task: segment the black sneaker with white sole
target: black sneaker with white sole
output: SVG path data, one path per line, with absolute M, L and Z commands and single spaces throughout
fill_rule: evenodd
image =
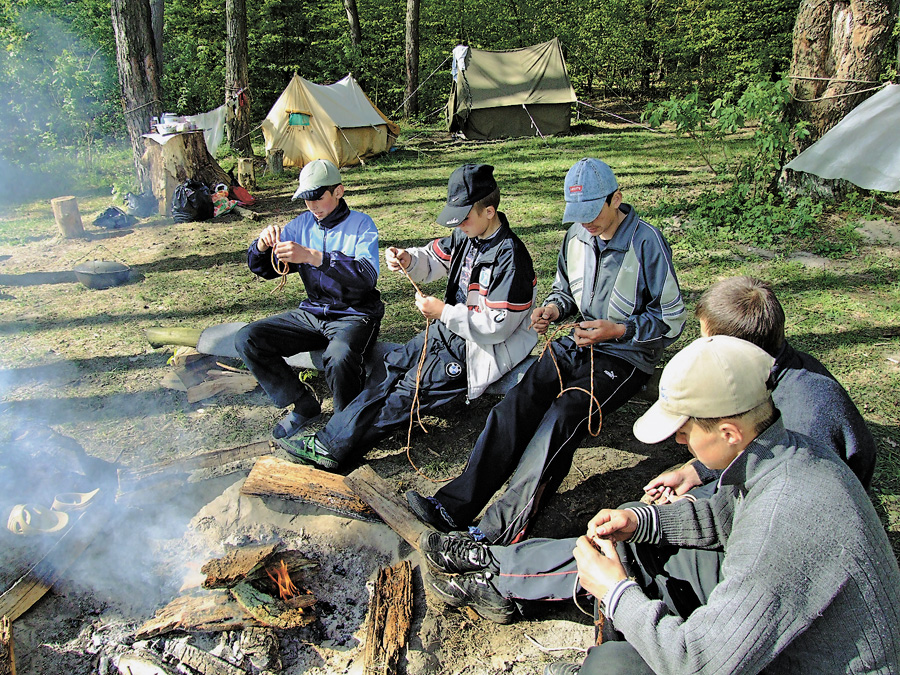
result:
M 517 607 L 512 600 L 501 595 L 491 581 L 494 577 L 494 573 L 486 570 L 464 574 L 449 575 L 429 569 L 426 575 L 426 582 L 434 594 L 445 603 L 454 607 L 469 606 L 482 617 L 500 624 L 512 623 L 517 613 Z
M 477 541 L 468 532 L 454 532 L 448 534 L 430 530 L 424 532 L 419 538 L 419 550 L 431 566 L 443 572 L 452 574 L 478 571 L 493 566 L 492 571 L 498 571 L 487 545 Z

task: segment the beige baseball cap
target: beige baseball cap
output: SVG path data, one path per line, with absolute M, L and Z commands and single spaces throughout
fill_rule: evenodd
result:
M 301 199 L 314 201 L 322 198 L 327 188 L 341 184 L 342 180 L 338 168 L 330 161 L 326 159 L 316 159 L 306 164 L 302 169 L 299 176 L 299 185 L 291 200 Z
M 658 401 L 634 423 L 633 432 L 637 439 L 648 444 L 661 442 L 676 432 L 690 417 L 703 418 L 722 418 L 742 414 L 764 403 L 770 395 L 768 380 L 775 359 L 754 344 L 731 336 L 717 335 L 696 340 L 675 355 L 664 368 L 660 380 Z

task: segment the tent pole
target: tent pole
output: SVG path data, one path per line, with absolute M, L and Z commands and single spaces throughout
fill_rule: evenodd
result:
M 526 113 L 529 117 L 533 126 L 544 142 L 547 147 L 550 147 L 541 131 L 533 118 L 524 103 L 521 103 L 522 106 Z

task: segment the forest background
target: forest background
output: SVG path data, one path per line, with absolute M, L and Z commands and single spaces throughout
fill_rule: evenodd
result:
M 800 0 L 604 0 L 434 0 L 420 4 L 418 115 L 408 122 L 433 123 L 439 118 L 450 87 L 450 54 L 456 43 L 494 50 L 517 48 L 559 37 L 579 100 L 589 102 L 612 97 L 628 102 L 638 118 L 644 102 L 697 92 L 708 102 L 743 82 L 778 79 L 788 68 L 791 56 L 791 35 Z M 109 0 L 0 0 L 0 195 L 32 198 L 51 188 L 55 195 L 76 186 L 65 183 L 98 184 L 117 181 L 106 150 L 127 145 Z M 259 124 L 294 72 L 317 83 L 332 83 L 352 71 L 377 106 L 393 120 L 402 114 L 406 81 L 404 66 L 405 3 L 386 0 L 357 0 L 361 39 L 354 47 L 343 0 L 315 0 L 303 3 L 263 0 L 246 4 L 253 127 Z M 221 0 L 165 1 L 162 80 L 163 110 L 191 115 L 213 109 L 224 102 L 226 48 L 225 3 Z M 886 80 L 896 74 L 896 30 L 880 68 Z M 582 113 L 597 115 L 595 108 L 576 106 Z

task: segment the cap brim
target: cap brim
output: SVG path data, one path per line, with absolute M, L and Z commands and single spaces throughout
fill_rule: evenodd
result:
M 462 206 L 456 206 L 446 205 L 437 217 L 436 222 L 441 225 L 448 227 L 454 227 L 460 224 L 467 216 L 473 207 L 472 205 Z
M 306 189 L 302 187 L 298 187 L 297 191 L 293 195 L 292 200 L 302 199 L 304 200 L 315 201 L 321 199 L 327 190 L 327 186 L 322 186 L 314 189 Z
M 647 444 L 653 444 L 661 442 L 676 433 L 690 417 L 686 415 L 678 415 L 665 411 L 658 400 L 646 413 L 636 420 L 633 426 L 633 434 L 640 441 Z
M 605 202 L 605 198 L 595 200 L 576 202 L 567 202 L 565 208 L 563 219 L 563 223 L 589 223 L 596 219 L 599 215 Z

